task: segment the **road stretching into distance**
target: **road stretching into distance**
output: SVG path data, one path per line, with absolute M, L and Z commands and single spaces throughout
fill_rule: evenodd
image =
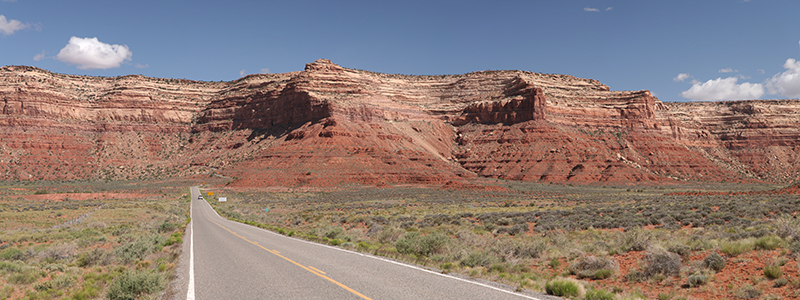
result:
M 484 283 L 443 274 L 381 257 L 351 251 L 289 237 L 220 217 L 205 200 L 197 200 L 201 193 L 197 187 L 191 187 L 191 220 L 184 239 L 183 254 L 178 269 L 178 277 L 172 284 L 172 299 L 413 299 L 561 299 L 529 292 L 521 293 L 514 292 L 512 287 L 489 282 Z

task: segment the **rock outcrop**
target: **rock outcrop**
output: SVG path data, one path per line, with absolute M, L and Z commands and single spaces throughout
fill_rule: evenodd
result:
M 31 67 L 18 66 L 0 67 L 0 180 L 138 179 L 211 173 L 232 178 L 235 185 L 268 186 L 417 183 L 443 185 L 483 177 L 545 182 L 593 183 L 598 182 L 627 183 L 689 180 L 794 182 L 800 177 L 800 100 L 687 103 L 663 103 L 646 91 L 614 91 L 594 80 L 521 71 L 487 71 L 456 75 L 430 76 L 391 75 L 344 68 L 326 60 L 317 60 L 298 72 L 250 75 L 232 82 L 207 82 L 127 76 L 109 78 L 57 74 Z

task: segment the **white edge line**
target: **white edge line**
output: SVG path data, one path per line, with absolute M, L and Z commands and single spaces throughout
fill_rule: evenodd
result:
M 193 250 L 193 225 L 194 221 L 192 212 L 194 199 L 190 199 L 190 218 L 192 218 L 190 221 L 190 253 L 189 260 L 190 258 L 189 267 L 189 275 L 187 293 L 186 300 L 195 300 L 195 295 L 194 284 L 195 286 L 194 277 Z M 192 193 L 190 193 L 190 198 L 192 197 Z
M 357 255 L 395 264 L 448 278 L 454 279 L 460 281 L 477 285 L 524 298 L 535 300 L 543 300 L 543 299 L 530 296 L 507 290 L 490 285 L 454 276 L 433 271 L 413 265 L 388 259 L 378 256 L 353 251 L 332 246 L 287 236 L 268 230 L 254 226 L 234 221 L 232 221 L 222 217 L 209 205 L 215 213 L 218 216 L 224 220 L 261 230 L 274 235 L 306 243 Z

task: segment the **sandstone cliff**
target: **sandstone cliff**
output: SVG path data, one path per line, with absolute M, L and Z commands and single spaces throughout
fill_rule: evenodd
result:
M 108 78 L 57 74 L 31 67 L 13 66 L 0 68 L 0 153 L 0 179 L 105 179 L 109 180 L 180 176 L 213 172 L 236 179 L 233 184 L 259 186 L 420 183 L 443 184 L 482 176 L 515 180 L 586 183 L 595 182 L 627 183 L 687 180 L 792 182 L 800 177 L 800 100 L 695 103 L 662 103 L 647 91 L 614 91 L 594 80 L 521 71 L 487 71 L 458 75 L 430 76 L 391 75 L 344 68 L 323 59 L 306 65 L 305 70 L 291 73 L 250 75 L 232 82 L 207 82 L 127 76 Z

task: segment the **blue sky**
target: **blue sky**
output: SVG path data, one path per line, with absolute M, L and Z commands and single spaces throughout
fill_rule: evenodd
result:
M 800 0 L 613 1 L 609 0 L 517 1 L 81 1 L 0 0 L 0 65 L 30 65 L 60 73 L 102 76 L 141 74 L 145 76 L 202 80 L 234 80 L 248 73 L 301 71 L 305 64 L 323 57 L 345 67 L 388 73 L 426 75 L 467 73 L 472 71 L 514 69 L 545 73 L 566 74 L 599 80 L 615 90 L 650 90 L 663 101 L 800 98 L 800 55 Z

